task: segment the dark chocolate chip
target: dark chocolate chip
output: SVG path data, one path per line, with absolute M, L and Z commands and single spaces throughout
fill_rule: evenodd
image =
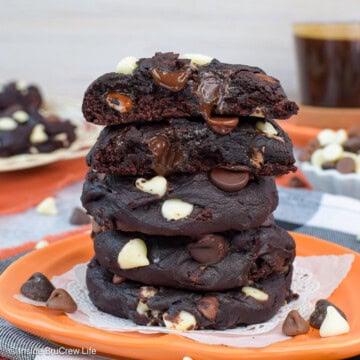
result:
M 175 166 L 176 168 L 177 163 L 181 161 L 183 157 L 183 153 L 180 149 L 180 145 L 178 143 L 174 142 L 171 143 L 168 137 L 160 134 L 153 137 L 148 140 L 147 143 L 149 149 L 152 153 L 154 155 L 152 163 L 152 168 L 156 174 L 161 175 L 166 175 L 173 172 Z
M 71 296 L 66 290 L 59 288 L 60 289 L 55 289 L 51 294 L 50 298 L 47 301 L 46 306 L 51 309 L 53 310 L 60 311 L 68 313 L 72 313 L 76 311 L 77 309 L 77 304 L 76 304 Z
M 117 93 L 110 93 L 106 95 L 106 101 L 109 107 L 110 107 L 122 114 L 128 113 L 132 111 L 133 105 L 131 98 L 125 95 Z
M 314 312 L 311 314 L 310 319 L 310 325 L 316 329 L 320 329 L 321 325 L 325 318 L 327 313 L 327 307 L 330 306 L 334 307 L 344 319 L 347 319 L 345 313 L 336 306 L 330 302 L 324 299 L 322 299 L 317 301 Z
M 22 285 L 20 291 L 22 295 L 33 300 L 40 301 L 47 301 L 55 288 L 46 276 L 40 272 L 36 272 Z
M 302 188 L 306 187 L 306 183 L 299 177 L 298 176 L 294 176 L 290 179 L 289 184 L 289 186 L 295 188 Z
M 299 161 L 304 162 L 309 162 L 311 161 L 311 157 L 314 151 L 321 148 L 321 146 L 317 138 L 312 138 L 307 144 L 301 151 L 298 158 L 299 158 Z
M 236 128 L 239 122 L 239 118 L 235 117 L 232 118 L 210 117 L 206 120 L 210 128 L 216 133 L 221 135 L 225 135 L 229 134 L 232 130 Z
M 351 127 L 348 132 L 348 136 L 351 138 L 354 137 L 360 137 L 360 125 L 356 125 L 356 126 Z
M 202 264 L 214 264 L 222 260 L 226 254 L 228 250 L 228 244 L 226 240 L 222 236 L 213 234 L 209 234 L 202 237 L 198 240 L 196 242 L 190 243 L 187 246 L 188 249 L 192 258 L 198 262 Z
M 89 224 L 91 223 L 91 219 L 89 215 L 87 215 L 85 211 L 80 208 L 76 207 L 77 208 L 74 208 L 70 218 L 70 223 L 74 225 L 84 225 Z
M 349 138 L 348 140 L 344 142 L 343 147 L 345 151 L 353 152 L 354 153 L 358 153 L 360 150 L 360 136 L 356 136 L 356 137 Z
M 210 171 L 210 178 L 213 184 L 219 188 L 227 192 L 234 192 L 239 191 L 246 187 L 249 180 L 250 176 L 248 172 L 239 172 L 227 170 L 220 168 L 216 168 Z
M 328 162 L 324 162 L 321 166 L 323 170 L 329 170 L 334 169 L 336 168 L 336 164 L 335 162 L 327 161 Z
M 293 310 L 288 313 L 288 314 L 284 322 L 282 327 L 282 331 L 285 335 L 290 336 L 294 336 L 308 333 L 309 329 L 309 325 L 307 321 L 303 318 L 301 316 L 297 310 Z
M 212 321 L 216 319 L 217 314 L 219 305 L 219 303 L 216 297 L 210 296 L 208 296 L 203 298 L 198 302 L 197 307 L 197 308 L 202 315 L 206 318 Z
M 356 165 L 354 159 L 353 159 L 349 157 L 345 157 L 343 158 L 337 162 L 336 167 L 336 168 L 339 172 L 343 174 L 354 173 L 356 169 Z
M 191 71 L 190 69 L 177 71 L 164 71 L 157 69 L 151 69 L 150 72 L 156 84 L 165 88 L 173 92 L 177 92 L 183 89 L 186 84 L 187 84 Z

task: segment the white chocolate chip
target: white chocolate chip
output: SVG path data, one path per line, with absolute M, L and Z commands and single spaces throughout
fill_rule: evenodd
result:
M 29 148 L 29 152 L 32 154 L 38 154 L 39 152 L 39 151 L 36 147 L 32 146 Z
M 41 249 L 50 245 L 49 244 L 46 240 L 40 240 L 40 241 L 36 243 L 35 248 L 36 250 Z
M 191 313 L 184 311 L 180 311 L 180 313 L 174 318 L 171 317 L 166 313 L 163 314 L 163 320 L 166 327 L 167 328 L 173 330 L 187 331 L 190 330 L 195 329 L 197 324 L 196 318 Z
M 143 178 L 139 178 L 137 179 L 135 184 L 138 189 L 144 192 L 154 195 L 158 195 L 159 197 L 163 197 L 165 194 L 167 190 L 167 181 L 165 177 L 161 176 L 156 176 L 151 179 L 147 180 Z
M 335 336 L 348 333 L 350 331 L 350 327 L 348 323 L 333 306 L 328 306 L 326 310 L 326 315 L 320 327 L 320 337 L 326 337 Z
M 136 238 L 128 241 L 121 249 L 118 256 L 117 260 L 119 265 L 121 269 L 129 269 L 141 267 L 148 266 L 150 263 L 147 257 L 147 248 L 145 243 L 141 238 Z
M 261 107 L 256 107 L 253 113 L 250 114 L 251 118 L 252 117 L 264 118 L 265 116 L 265 115 Z
M 192 358 L 188 356 L 184 356 L 182 360 L 194 360 Z
M 276 134 L 278 134 L 278 133 L 272 124 L 267 121 L 258 121 L 255 126 L 257 130 L 261 131 L 265 136 L 271 139 L 275 139 L 284 142 L 284 139 Z
M 54 139 L 55 141 L 59 141 L 62 142 L 62 143 L 64 147 L 68 147 L 70 144 L 68 140 L 68 136 L 67 133 L 60 133 L 56 135 L 55 134 Z
M 343 149 L 341 145 L 334 143 L 332 144 L 330 144 L 323 148 L 323 157 L 325 162 L 332 161 L 336 161 L 340 159 L 343 155 Z
M 278 133 L 274 126 L 269 122 L 265 121 L 258 121 L 255 126 L 256 126 L 256 129 L 262 132 L 265 136 L 269 138 L 278 140 L 279 141 L 284 142 L 284 139 L 280 136 L 277 135 Z
M 311 156 L 311 158 L 310 163 L 315 166 L 320 167 L 325 161 L 323 155 L 323 149 L 316 149 Z
M 262 301 L 267 301 L 269 297 L 266 293 L 256 288 L 248 286 L 244 286 L 246 287 L 242 287 L 241 291 L 247 296 L 254 298 L 255 300 Z
M 30 135 L 30 142 L 33 144 L 42 143 L 47 141 L 48 140 L 48 136 L 45 131 L 45 126 L 42 124 L 37 124 L 32 130 L 31 134 Z
M 268 137 L 270 138 L 275 137 L 278 133 L 277 131 L 271 123 L 269 122 L 258 121 L 256 124 L 256 129 L 260 131 Z
M 179 58 L 184 59 L 190 59 L 192 65 L 198 65 L 200 66 L 209 64 L 213 59 L 214 58 L 205 55 L 199 54 L 194 54 L 190 53 L 188 54 L 184 54 L 179 57 Z
M 54 136 L 54 140 L 64 142 L 68 140 L 68 136 L 67 133 L 60 133 Z
M 163 217 L 167 220 L 169 221 L 174 220 L 179 220 L 188 217 L 192 212 L 194 208 L 192 204 L 185 202 L 180 199 L 169 199 L 164 202 L 161 208 L 161 212 Z
M 156 288 L 148 286 L 143 286 L 140 288 L 140 292 L 139 296 L 144 299 L 149 299 L 156 295 L 158 291 Z
M 28 83 L 22 80 L 16 82 L 15 86 L 18 91 L 26 91 L 28 88 Z
M 44 215 L 56 215 L 57 213 L 57 209 L 55 203 L 55 199 L 52 197 L 47 197 L 49 198 L 45 198 L 36 208 L 36 211 L 41 214 Z
M 121 74 L 130 75 L 131 75 L 136 68 L 137 66 L 138 58 L 131 56 L 129 56 L 122 59 L 121 59 L 116 68 L 116 72 Z
M 348 138 L 347 132 L 343 129 L 341 129 L 336 132 L 335 140 L 334 142 L 341 145 L 345 142 Z
M 12 114 L 12 118 L 16 120 L 16 121 L 20 123 L 24 123 L 28 121 L 29 119 L 29 115 L 25 111 L 19 110 Z
M 0 131 L 11 131 L 17 128 L 18 125 L 16 121 L 10 117 L 1 117 L 0 120 Z
M 318 134 L 317 138 L 321 146 L 325 146 L 329 144 L 334 143 L 336 139 L 336 133 L 334 130 L 330 129 L 324 129 Z
M 142 315 L 146 315 L 149 310 L 150 310 L 146 303 L 141 300 L 138 303 L 136 310 L 138 314 Z

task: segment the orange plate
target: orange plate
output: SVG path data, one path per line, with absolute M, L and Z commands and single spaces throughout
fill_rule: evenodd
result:
M 96 348 L 98 353 L 131 358 L 164 360 L 171 359 L 182 359 L 185 355 L 197 360 L 205 360 L 217 359 L 221 360 L 242 358 L 251 359 L 310 359 L 337 359 L 352 356 L 360 353 L 360 309 L 358 305 L 360 296 L 360 288 L 357 283 L 360 276 L 360 255 L 348 249 L 308 236 L 297 234 L 292 234 L 296 241 L 298 255 L 316 255 L 352 253 L 356 256 L 350 272 L 330 299 L 346 312 L 352 330 L 349 334 L 328 338 L 320 338 L 317 330 L 312 330 L 309 334 L 300 336 L 263 348 L 235 348 L 223 346 L 202 344 L 173 334 L 162 334 L 118 333 L 104 331 L 79 324 L 73 321 L 65 315 L 57 315 L 44 308 L 37 307 L 22 303 L 12 297 L 19 292 L 19 288 L 34 271 L 40 271 L 51 277 L 65 272 L 78 263 L 88 261 L 93 254 L 92 245 L 89 235 L 82 234 L 60 241 L 40 250 L 35 251 L 25 256 L 11 265 L 0 277 L 0 315 L 16 326 L 37 335 L 47 338 L 52 341 L 74 347 Z M 329 269 L 330 276 L 337 269 Z
M 314 127 L 321 128 L 331 128 L 335 129 L 344 128 L 346 129 L 356 125 L 360 125 L 360 108 L 337 108 L 323 107 L 309 106 L 300 104 L 300 109 L 297 115 L 292 117 L 290 121 L 294 121 L 297 125 Z

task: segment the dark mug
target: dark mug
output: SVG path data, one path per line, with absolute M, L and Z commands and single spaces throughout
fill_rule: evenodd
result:
M 311 23 L 301 23 L 293 26 L 298 64 L 299 77 L 301 94 L 301 100 L 304 105 L 308 105 L 326 107 L 360 107 L 360 23 L 335 23 L 331 24 Z

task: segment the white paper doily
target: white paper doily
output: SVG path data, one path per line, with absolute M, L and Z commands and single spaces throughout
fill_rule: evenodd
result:
M 88 296 L 85 280 L 86 264 L 79 264 L 69 271 L 59 276 L 55 276 L 51 280 L 56 287 L 65 288 L 71 295 L 79 306 L 77 312 L 67 315 L 73 320 L 80 323 L 107 331 L 120 332 L 138 331 L 144 333 L 176 333 L 182 336 L 207 344 L 219 344 L 237 347 L 263 347 L 289 338 L 281 333 L 281 327 L 284 319 L 290 310 L 298 310 L 304 318 L 308 319 L 314 307 L 315 302 L 319 299 L 329 297 L 344 279 L 349 271 L 354 258 L 351 254 L 337 256 L 336 255 L 322 256 L 297 257 L 294 263 L 294 273 L 292 285 L 292 290 L 299 294 L 299 298 L 282 307 L 278 313 L 270 320 L 265 323 L 221 331 L 207 330 L 182 332 L 169 330 L 163 327 L 148 326 L 140 326 L 135 324 L 130 320 L 118 318 L 100 311 L 93 305 Z M 44 306 L 44 303 L 34 302 L 20 295 L 14 295 L 18 300 L 35 305 Z M 329 269 L 337 270 L 329 276 Z

